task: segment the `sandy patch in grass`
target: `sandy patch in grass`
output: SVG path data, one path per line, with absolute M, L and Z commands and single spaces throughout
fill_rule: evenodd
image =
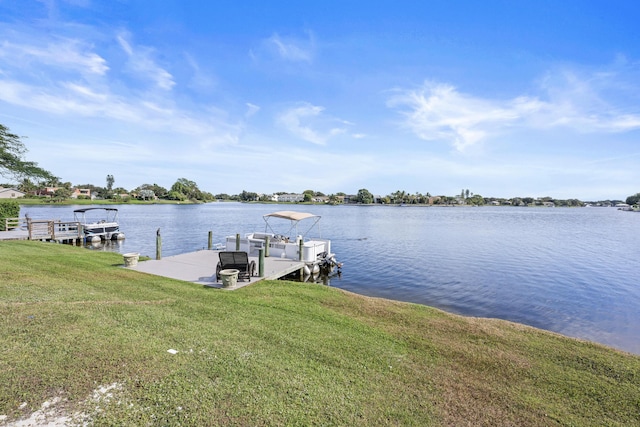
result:
M 86 425 L 90 420 L 90 415 L 83 413 L 68 414 L 64 407 L 65 400 L 60 397 L 56 397 L 44 402 L 39 409 L 32 413 L 27 417 L 14 421 L 6 422 L 7 415 L 0 415 L 0 425 L 8 427 L 60 427 L 76 425 Z M 109 402 L 113 397 L 113 392 L 119 390 L 123 387 L 119 383 L 114 383 L 107 386 L 101 386 L 94 390 L 91 396 L 84 401 L 96 406 L 92 409 L 96 412 L 102 411 L 100 404 Z M 22 403 L 21 408 L 25 407 L 28 404 Z

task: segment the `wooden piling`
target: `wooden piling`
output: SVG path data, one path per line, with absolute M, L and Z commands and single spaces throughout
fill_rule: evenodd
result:
M 209 231 L 208 234 L 208 249 L 211 250 L 213 246 L 213 238 L 212 231 Z
M 270 236 L 266 235 L 268 236 L 265 236 L 265 257 L 269 257 L 270 255 L 270 247 L 269 249 L 270 241 Z
M 160 260 L 161 258 L 161 249 L 162 243 L 161 239 L 160 228 L 157 229 L 156 244 L 156 260 Z
M 259 277 L 264 277 L 264 271 L 265 257 L 265 253 L 263 249 L 259 249 L 258 264 L 258 273 Z
M 238 232 L 236 235 L 236 251 L 240 251 L 240 235 Z

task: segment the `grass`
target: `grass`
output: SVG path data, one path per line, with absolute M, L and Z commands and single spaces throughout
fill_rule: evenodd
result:
M 568 426 L 637 425 L 640 421 L 640 357 L 505 321 L 461 317 L 423 306 L 364 297 L 323 286 L 270 280 L 230 292 L 148 275 L 121 268 L 122 257 L 114 253 L 88 251 L 77 247 L 33 242 L 0 242 L 0 413 L 7 416 L 6 422 L 30 415 L 46 401 L 58 398 L 57 410 L 68 415 L 81 414 L 95 425 L 467 425 Z M 109 395 L 95 396 L 96 388 L 110 386 Z

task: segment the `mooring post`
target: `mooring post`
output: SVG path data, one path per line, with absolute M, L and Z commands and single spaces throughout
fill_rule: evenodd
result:
M 208 249 L 211 250 L 213 246 L 213 242 L 212 241 L 213 237 L 212 235 L 212 231 L 209 231 L 208 234 Z
M 263 249 L 259 249 L 258 264 L 258 273 L 259 277 L 264 277 L 264 271 L 265 253 Z
M 161 249 L 162 243 L 161 239 L 160 228 L 157 229 L 156 244 L 156 260 L 160 260 L 161 258 Z
M 236 235 L 236 251 L 240 251 L 240 235 L 238 232 Z
M 265 236 L 265 257 L 269 257 L 270 255 L 270 250 L 269 246 L 270 242 L 270 236 Z

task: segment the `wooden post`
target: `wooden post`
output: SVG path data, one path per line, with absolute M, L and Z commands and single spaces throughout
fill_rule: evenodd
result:
M 270 242 L 270 236 L 265 236 L 265 257 L 269 257 L 270 255 L 270 250 L 269 246 Z
M 208 234 L 208 249 L 211 250 L 213 246 L 212 239 L 212 231 L 209 231 Z
M 157 229 L 156 244 L 156 260 L 160 260 L 161 258 L 161 249 L 162 243 L 161 239 L 160 228 Z
M 240 251 L 240 235 L 238 232 L 236 235 L 236 251 Z
M 258 273 L 259 277 L 264 277 L 264 271 L 265 253 L 263 249 L 259 249 L 258 266 Z

